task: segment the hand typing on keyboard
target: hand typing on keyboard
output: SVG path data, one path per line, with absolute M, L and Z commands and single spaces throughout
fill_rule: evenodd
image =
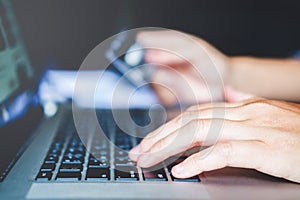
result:
M 202 46 L 214 62 L 224 81 L 225 87 L 224 92 L 227 103 L 212 103 L 193 106 L 179 116 L 152 132 L 130 151 L 130 158 L 137 162 L 137 166 L 144 168 L 150 167 L 170 157 L 193 147 L 204 145 L 209 147 L 188 157 L 171 169 L 173 177 L 184 178 L 193 176 L 203 172 L 222 168 L 227 166 L 234 167 L 251 168 L 275 176 L 284 178 L 288 180 L 300 183 L 300 105 L 281 101 L 267 100 L 271 99 L 280 99 L 290 101 L 300 101 L 299 87 L 300 62 L 292 59 L 264 59 L 241 57 L 228 57 L 204 41 L 193 36 L 185 35 L 185 37 L 191 37 L 198 45 Z M 188 60 L 205 65 L 204 55 L 199 52 L 193 52 L 184 38 L 184 34 L 173 31 L 157 31 L 153 32 L 142 32 L 137 37 L 138 42 L 147 47 L 151 45 L 152 49 L 146 52 L 145 57 L 146 62 L 162 64 L 181 72 L 196 93 L 194 101 L 184 92 L 189 90 L 184 88 L 175 75 L 164 69 L 158 69 L 153 75 L 153 82 L 161 83 L 165 86 L 152 85 L 165 105 L 172 105 L 176 103 L 175 95 L 167 92 L 165 88 L 169 88 L 179 96 L 181 100 L 188 104 L 201 102 L 207 100 L 208 91 L 203 93 L 203 82 L 195 80 L 195 76 L 189 72 L 193 71 L 191 65 L 180 57 L 168 52 L 183 53 Z M 264 96 L 264 98 L 253 97 L 255 96 Z M 233 89 L 238 87 L 240 91 Z M 206 68 L 202 66 L 202 70 Z
M 89 142 L 84 144 L 78 135 L 74 126 L 69 120 L 67 123 L 62 122 L 62 126 L 58 131 L 51 144 L 47 154 L 36 177 L 36 181 L 43 182 L 92 182 L 127 182 L 136 183 L 153 181 L 156 182 L 201 182 L 198 176 L 191 177 L 182 179 L 174 177 L 170 172 L 172 167 L 180 162 L 184 158 L 173 158 L 171 162 L 162 162 L 151 168 L 142 168 L 137 166 L 136 163 L 129 158 L 128 152 L 133 146 L 139 142 L 139 138 L 127 134 L 119 128 L 114 122 L 111 115 L 104 110 L 101 115 L 105 121 L 100 123 L 110 132 L 109 139 L 105 136 L 96 134 L 91 130 L 90 137 L 86 138 Z M 147 110 L 135 111 L 135 115 L 139 119 L 144 119 L 148 112 Z M 140 120 L 146 124 L 148 120 Z M 89 132 L 88 128 L 86 131 Z

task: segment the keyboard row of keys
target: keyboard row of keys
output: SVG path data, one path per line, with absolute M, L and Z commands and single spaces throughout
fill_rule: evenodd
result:
M 115 181 L 141 181 L 164 181 L 168 181 L 168 173 L 170 176 L 172 181 L 177 182 L 200 182 L 198 176 L 185 179 L 179 179 L 175 177 L 170 173 L 173 166 L 174 166 L 184 159 L 180 158 L 170 164 L 168 164 L 166 170 L 162 165 L 146 169 L 140 169 L 141 175 L 139 177 L 139 172 L 135 162 L 131 161 L 128 155 L 128 149 L 132 148 L 132 144 L 130 143 L 130 139 L 124 139 L 124 134 L 119 134 L 117 138 L 118 149 L 117 147 L 114 152 L 114 158 L 113 167 L 110 166 L 110 150 L 108 141 L 96 139 L 92 142 L 91 150 L 86 160 L 86 150 L 79 137 L 77 136 L 73 136 L 66 145 L 66 149 L 63 153 L 64 141 L 61 137 L 55 139 L 51 145 L 46 157 L 36 178 L 39 181 L 48 181 L 53 179 L 60 181 L 76 181 L 83 180 L 84 176 L 86 181 L 110 181 L 112 172 Z M 85 161 L 87 160 L 85 177 L 83 171 L 85 165 Z M 52 177 L 55 171 L 56 177 Z M 59 164 L 56 163 L 60 160 Z

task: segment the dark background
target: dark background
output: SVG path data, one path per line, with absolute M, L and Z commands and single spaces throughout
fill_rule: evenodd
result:
M 283 57 L 292 55 L 296 50 L 300 49 L 300 0 L 270 1 L 254 0 L 250 1 L 232 0 L 180 0 L 147 0 L 105 0 L 12 0 L 15 10 L 29 53 L 34 65 L 40 68 L 50 64 L 67 69 L 78 69 L 85 56 L 100 42 L 122 30 L 144 26 L 155 26 L 175 29 L 184 31 L 198 35 L 211 43 L 228 55 L 250 55 L 264 57 Z

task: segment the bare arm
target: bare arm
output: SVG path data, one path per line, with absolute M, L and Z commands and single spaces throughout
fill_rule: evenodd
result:
M 141 44 L 155 47 L 157 48 L 146 52 L 146 61 L 155 63 L 159 63 L 170 67 L 174 67 L 174 69 L 185 76 L 187 80 L 191 80 L 189 83 L 199 97 L 195 103 L 204 102 L 209 99 L 206 91 L 200 87 L 204 84 L 200 81 L 192 81 L 193 77 L 187 69 L 193 68 L 179 58 L 169 53 L 160 50 L 165 49 L 184 55 L 189 60 L 195 61 L 199 66 L 204 65 L 201 69 L 205 69 L 207 54 L 209 54 L 216 67 L 219 71 L 226 85 L 231 87 L 238 91 L 251 94 L 262 97 L 281 100 L 300 102 L 300 60 L 292 59 L 282 59 L 260 58 L 249 57 L 245 56 L 241 57 L 231 57 L 224 54 L 208 43 L 200 38 L 194 36 L 181 33 L 174 31 L 156 31 L 151 32 L 141 32 L 138 36 L 138 40 Z M 180 82 L 177 78 L 168 72 L 163 73 L 165 70 L 160 70 L 153 76 L 153 80 L 171 88 L 183 97 L 191 96 L 185 93 L 186 90 L 181 88 L 178 84 L 174 86 L 173 82 Z M 161 88 L 155 88 L 162 101 L 166 104 L 172 104 L 174 100 L 166 91 Z M 198 43 L 199 46 L 206 50 L 206 54 L 197 51 L 200 49 L 191 49 L 192 43 L 185 38 L 191 38 Z M 172 77 L 173 80 L 171 84 L 168 83 L 166 77 Z
M 254 94 L 263 97 L 267 98 L 276 99 L 300 102 L 300 61 L 293 59 L 267 59 L 247 57 L 231 57 L 230 60 L 230 67 L 227 79 L 228 84 L 238 90 Z

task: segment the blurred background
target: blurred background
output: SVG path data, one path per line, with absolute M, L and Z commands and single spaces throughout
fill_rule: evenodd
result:
M 232 55 L 250 55 L 264 57 L 281 57 L 290 56 L 296 51 L 300 49 L 300 28 L 299 24 L 300 16 L 300 1 L 296 0 L 274 1 L 253 0 L 249 1 L 231 0 L 224 1 L 220 0 L 190 0 L 186 1 L 180 0 L 153 0 L 149 1 L 143 0 L 28 0 L 12 0 L 12 1 L 25 43 L 34 66 L 41 68 L 50 64 L 66 69 L 78 69 L 85 56 L 100 42 L 122 30 L 138 27 L 151 26 L 170 28 L 192 33 L 205 39 L 227 54 Z

